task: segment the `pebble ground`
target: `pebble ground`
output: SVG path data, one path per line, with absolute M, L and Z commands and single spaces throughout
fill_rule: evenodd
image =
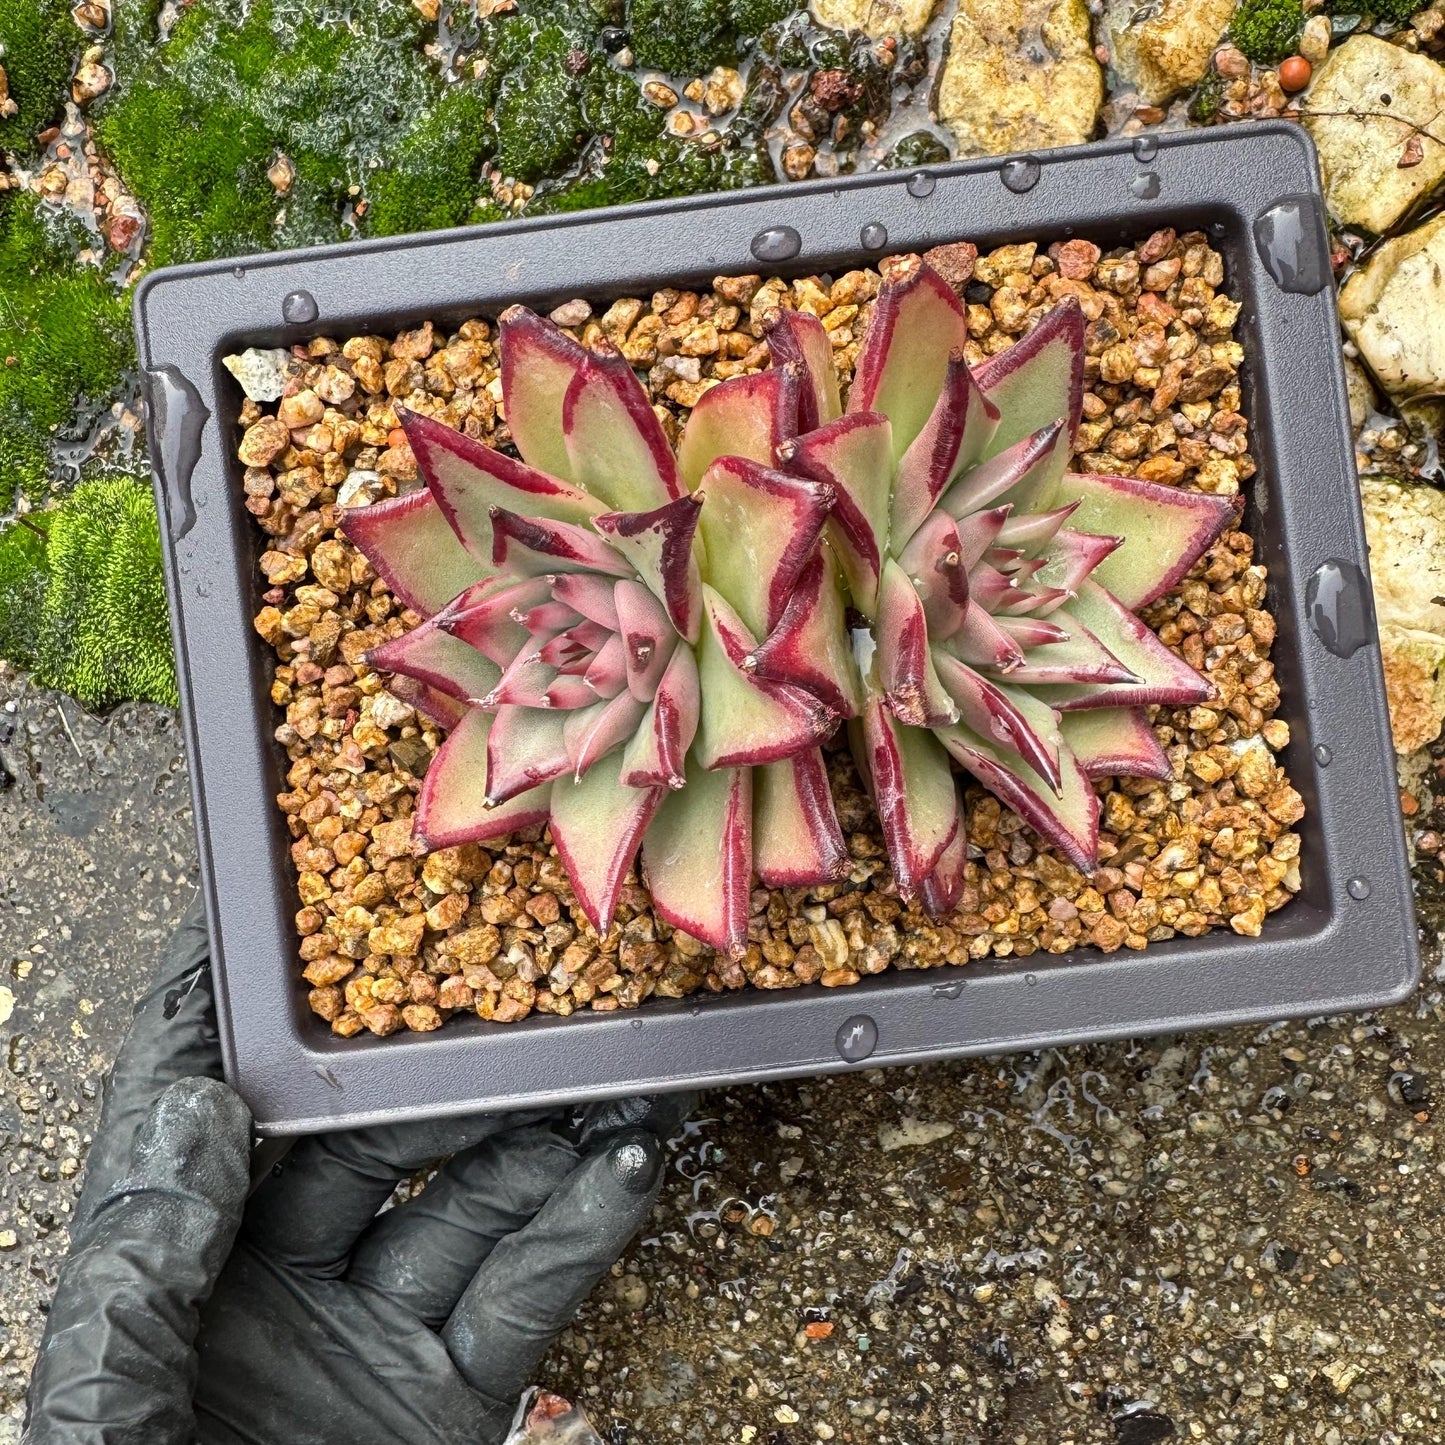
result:
M 648 1230 L 547 1360 L 545 1382 L 583 1401 L 607 1445 L 794 1445 L 825 1439 L 885 1445 L 1144 1445 L 1157 1440 L 1394 1445 L 1445 1438 L 1437 1404 L 1445 1369 L 1445 1162 L 1437 1157 L 1432 1097 L 1445 1073 L 1445 1015 L 1432 957 L 1423 989 L 1410 1004 L 1375 1014 L 709 1094 L 674 1156 L 664 1194 Z M 99 722 L 0 673 L 0 836 L 7 841 L 0 900 L 0 1445 L 18 1442 L 22 1395 L 60 1257 L 103 1072 L 195 875 L 190 813 L 176 722 L 161 709 L 128 706 Z M 1414 782 L 1423 821 L 1434 820 L 1428 792 Z

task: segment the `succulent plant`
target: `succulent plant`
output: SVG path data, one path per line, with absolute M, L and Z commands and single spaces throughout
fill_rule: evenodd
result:
M 695 407 L 675 455 L 630 365 L 614 351 L 590 352 L 533 313 L 514 306 L 500 321 L 503 408 L 520 460 L 415 413 L 400 415 L 426 488 L 347 513 L 342 527 L 400 599 L 427 620 L 370 653 L 370 664 L 396 674 L 396 689 L 452 730 L 427 773 L 416 811 L 416 835 L 427 848 L 481 840 L 546 820 L 586 917 L 605 933 L 639 843 L 655 908 L 666 920 L 722 950 L 744 947 L 754 868 L 767 886 L 804 885 L 838 877 L 847 861 L 818 744 L 855 705 L 841 601 L 820 544 L 833 488 L 770 466 L 782 441 L 817 418 L 817 397 L 801 393 L 806 356 L 821 360 L 829 341 L 814 317 L 788 317 L 774 333 L 778 366 L 718 384 Z M 755 651 L 820 629 L 837 640 L 791 673 L 750 667 Z
M 967 842 L 952 762 L 961 765 L 1082 870 L 1097 862 L 1099 805 L 1090 780 L 1110 775 L 1173 776 L 1144 709 L 1150 703 L 1185 705 L 1210 697 L 1211 687 L 1158 639 L 1134 613 L 1175 585 L 1235 516 L 1232 501 L 1128 478 L 1067 472 L 1083 398 L 1085 330 L 1078 303 L 1069 298 L 1044 316 L 1028 335 L 972 372 L 965 361 L 966 315 L 951 287 L 915 256 L 890 268 L 860 351 L 845 414 L 832 402 L 818 413 L 818 425 L 781 447 L 786 466 L 836 492 L 827 530 L 857 616 L 851 637 L 864 699 L 849 733 L 857 763 L 875 801 L 899 890 L 939 914 L 955 906 L 963 886 Z M 799 663 L 795 638 L 778 628 L 751 659 L 762 677 L 789 676 Z M 809 388 L 814 358 L 798 356 L 806 392 Z

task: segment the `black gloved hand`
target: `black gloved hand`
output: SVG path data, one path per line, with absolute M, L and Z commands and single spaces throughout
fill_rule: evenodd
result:
M 141 1002 L 107 1087 L 104 1108 L 30 1391 L 26 1445 L 191 1445 L 192 1441 L 292 1445 L 499 1441 L 541 1355 L 647 1216 L 662 1176 L 662 1145 L 692 1104 L 685 1096 L 363 1129 L 301 1139 L 249 1198 L 250 1115 L 222 1081 L 203 915 L 193 906 L 172 942 L 160 979 Z M 377 1215 L 399 1181 L 447 1154 L 452 1159 L 418 1196 Z

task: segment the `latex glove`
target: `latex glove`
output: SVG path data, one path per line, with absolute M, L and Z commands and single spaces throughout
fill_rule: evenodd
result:
M 594 1105 L 586 1109 L 486 1115 L 318 1135 L 300 1140 L 248 1198 L 252 1138 L 248 1110 L 222 1082 L 205 927 L 194 905 L 171 943 L 160 979 L 142 1001 L 111 1078 L 30 1392 L 26 1445 L 189 1445 L 193 1441 L 297 1445 L 500 1441 L 517 1399 L 548 1345 L 646 1218 L 661 1181 L 663 1140 L 679 1125 L 693 1101 L 685 1096 Z M 399 1181 L 448 1154 L 453 1157 L 420 1195 L 378 1215 Z

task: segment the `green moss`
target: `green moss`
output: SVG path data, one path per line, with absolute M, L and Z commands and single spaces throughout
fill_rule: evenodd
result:
M 46 558 L 46 530 L 51 514 L 43 512 L 0 529 L 0 657 L 14 666 L 28 669 L 34 665 L 38 646 L 40 614 L 48 581 Z
M 72 237 L 62 234 L 62 222 L 46 216 L 44 207 L 29 192 L 0 192 L 0 510 L 8 510 L 18 492 L 38 501 L 48 486 L 51 435 L 70 422 L 83 403 L 103 401 L 113 395 L 134 358 L 126 298 L 95 268 L 75 269 Z
M 1234 43 L 1245 55 L 1258 64 L 1274 66 L 1295 51 L 1305 22 L 1301 0 L 1241 0 L 1230 24 L 1230 35 Z
M 1418 12 L 1428 7 L 1429 0 L 1336 0 L 1327 7 L 1333 14 L 1354 15 L 1367 15 L 1375 19 L 1398 25 L 1406 24 Z
M 175 705 L 177 694 L 160 557 L 158 522 L 150 487 L 131 478 L 112 478 L 82 483 L 49 515 L 46 563 L 49 572 L 35 642 L 34 677 L 39 684 L 64 690 L 90 707 L 101 708 L 130 697 Z
M 630 0 L 629 27 L 633 52 L 639 64 L 681 77 L 701 76 L 717 65 L 734 64 L 763 31 L 787 18 L 801 8 L 791 0 Z
M 881 164 L 883 168 L 904 169 L 942 163 L 950 158 L 948 147 L 937 137 L 928 131 L 917 131 L 902 137 L 891 149 Z
M 1191 96 L 1188 107 L 1188 118 L 1198 124 L 1208 124 L 1216 119 L 1224 97 L 1225 82 L 1223 77 L 1211 69 L 1200 82 Z
M 4 42 L 0 62 L 5 68 L 11 96 L 19 108 L 16 116 L 0 121 L 0 148 L 28 156 L 33 151 L 35 134 L 60 115 L 68 95 L 68 83 L 83 42 L 82 34 L 70 17 L 71 0 L 0 0 L 0 42 Z

